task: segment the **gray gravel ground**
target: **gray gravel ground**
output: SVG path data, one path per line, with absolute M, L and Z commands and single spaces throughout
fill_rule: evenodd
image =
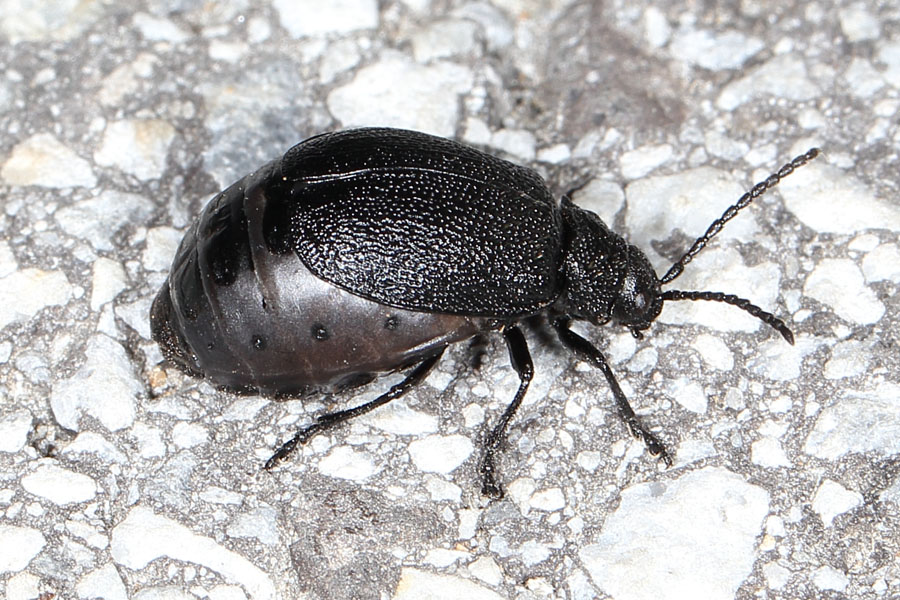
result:
M 549 0 L 319 0 L 131 2 L 0 0 L 0 587 L 6 598 L 269 599 L 273 598 L 570 599 L 900 598 L 900 371 L 897 367 L 900 204 L 897 199 L 900 89 L 900 7 L 891 2 L 617 2 Z M 418 129 L 462 140 L 540 171 L 556 194 L 586 182 L 575 198 L 641 247 L 661 273 L 728 204 L 791 157 L 818 145 L 825 154 L 740 215 L 679 279 L 678 288 L 733 291 L 786 318 L 797 336 L 794 347 L 738 310 L 706 303 L 671 303 L 642 342 L 618 327 L 580 328 L 605 351 L 633 405 L 675 453 L 674 467 L 662 470 L 617 419 L 603 376 L 563 351 L 539 320 L 528 331 L 537 374 L 499 462 L 507 497 L 492 504 L 478 494 L 478 439 L 512 397 L 517 384 L 500 339 L 455 346 L 423 385 L 407 398 L 315 440 L 271 473 L 260 467 L 278 444 L 325 410 L 372 398 L 398 380 L 387 377 L 356 393 L 288 402 L 230 395 L 166 367 L 149 335 L 147 313 L 186 226 L 212 194 L 308 135 L 354 125 L 388 125 Z

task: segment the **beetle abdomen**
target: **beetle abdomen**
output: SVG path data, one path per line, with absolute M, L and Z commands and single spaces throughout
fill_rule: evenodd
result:
M 151 314 L 154 339 L 159 342 L 167 358 L 192 375 L 203 375 L 222 387 L 291 396 L 312 388 L 341 385 L 358 379 L 361 374 L 395 370 L 434 353 L 448 344 L 473 335 L 481 327 L 475 318 L 417 312 L 390 307 L 351 293 L 317 277 L 307 269 L 293 252 L 283 253 L 266 245 L 267 185 L 276 180 L 277 160 L 231 186 L 211 201 L 182 241 L 168 280 L 154 302 Z

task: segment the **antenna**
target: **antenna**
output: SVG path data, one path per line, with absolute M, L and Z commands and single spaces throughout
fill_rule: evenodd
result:
M 690 249 L 677 261 L 672 265 L 668 271 L 660 280 L 660 285 L 668 284 L 679 276 L 696 255 L 705 248 L 709 241 L 721 231 L 726 223 L 737 215 L 739 211 L 774 187 L 783 179 L 819 155 L 820 151 L 818 148 L 812 148 L 783 166 L 765 180 L 754 185 L 750 191 L 741 196 L 737 202 L 724 211 L 721 217 L 712 222 L 705 233 L 695 241 Z
M 675 262 L 660 280 L 660 285 L 666 285 L 678 277 L 697 254 L 703 250 L 711 240 L 723 229 L 724 225 L 754 200 L 775 186 L 783 179 L 820 154 L 819 148 L 812 148 L 783 166 L 765 180 L 754 185 L 751 190 L 742 195 L 737 202 L 725 210 L 721 217 L 712 222 L 705 233 L 695 241 L 691 247 L 679 260 Z M 667 290 L 658 295 L 663 301 L 674 300 L 703 300 L 723 302 L 737 307 L 756 317 L 779 332 L 790 344 L 794 345 L 794 336 L 784 321 L 746 300 L 735 295 L 718 292 Z

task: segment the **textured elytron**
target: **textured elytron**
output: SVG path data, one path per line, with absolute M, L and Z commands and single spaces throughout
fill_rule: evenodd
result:
M 532 171 L 447 140 L 410 132 L 402 136 L 391 130 L 364 129 L 319 136 L 292 148 L 283 159 L 282 172 L 291 188 L 293 250 L 313 273 L 350 291 L 385 304 L 411 310 L 512 318 L 534 313 L 552 303 L 560 292 L 557 277 L 562 244 L 558 209 L 539 176 Z

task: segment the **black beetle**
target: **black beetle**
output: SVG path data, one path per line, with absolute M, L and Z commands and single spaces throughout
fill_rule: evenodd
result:
M 541 177 L 534 171 L 446 139 L 410 131 L 382 128 L 364 128 L 314 136 L 229 187 L 211 200 L 182 240 L 169 276 L 150 309 L 152 333 L 167 359 L 192 376 L 204 376 L 224 389 L 283 397 L 297 396 L 314 389 L 349 387 L 371 380 L 374 373 L 411 368 L 404 380 L 376 399 L 351 409 L 323 415 L 284 444 L 265 465 L 269 468 L 321 430 L 370 411 L 406 393 L 426 377 L 448 345 L 484 331 L 500 330 L 521 383 L 514 398 L 485 440 L 480 467 L 485 495 L 500 496 L 493 459 L 534 372 L 526 341 L 517 323 L 527 317 L 544 312 L 565 348 L 602 371 L 610 386 L 619 412 L 632 434 L 642 439 L 651 453 L 672 464 L 661 442 L 639 422 L 601 351 L 568 327 L 573 320 L 625 325 L 639 339 L 669 300 L 709 300 L 730 303 L 761 319 L 793 344 L 793 335 L 782 320 L 741 298 L 717 292 L 663 290 L 739 210 L 819 153 L 813 148 L 752 188 L 725 212 L 660 279 L 643 253 L 613 232 L 596 215 L 573 204 L 565 194 L 557 204 Z

